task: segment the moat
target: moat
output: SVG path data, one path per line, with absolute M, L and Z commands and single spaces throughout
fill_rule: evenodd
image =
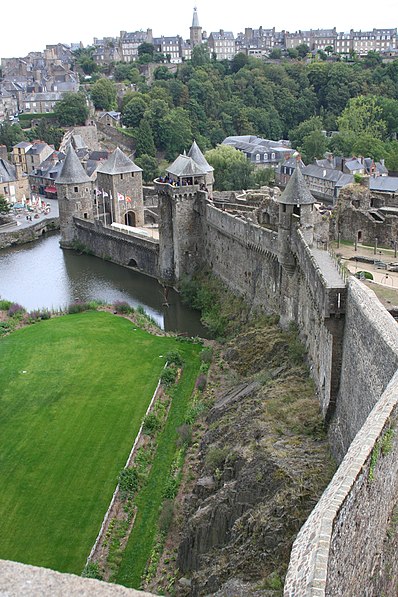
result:
M 167 299 L 170 307 L 163 306 L 164 298 L 162 289 L 156 280 L 128 269 L 92 256 L 80 255 L 73 251 L 62 250 L 59 246 L 59 233 L 50 233 L 46 237 L 31 243 L 6 249 L 0 250 L 0 297 L 20 303 L 28 310 L 39 308 L 59 309 L 76 300 L 83 301 L 97 299 L 110 303 L 119 300 L 125 300 L 135 307 L 141 304 L 147 313 L 166 331 L 178 331 L 192 335 L 207 336 L 208 334 L 200 322 L 199 314 L 183 305 L 177 292 L 170 290 Z

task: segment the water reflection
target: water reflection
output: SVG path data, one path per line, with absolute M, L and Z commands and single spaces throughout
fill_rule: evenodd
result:
M 135 307 L 141 304 L 147 313 L 153 317 L 164 330 L 176 330 L 193 335 L 207 336 L 206 331 L 201 324 L 198 313 L 189 309 L 182 304 L 177 293 L 171 290 L 168 296 L 169 308 L 162 305 L 164 299 L 162 289 L 156 280 L 122 267 L 91 256 L 79 255 L 74 252 L 59 249 L 59 233 L 51 233 L 44 238 L 29 244 L 0 250 L 0 296 L 19 303 L 29 310 L 40 308 L 62 308 L 77 299 L 84 301 L 99 299 L 109 303 L 119 300 L 125 300 Z

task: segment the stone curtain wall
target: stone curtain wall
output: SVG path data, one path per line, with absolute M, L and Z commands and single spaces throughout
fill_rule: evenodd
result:
M 297 537 L 293 547 L 284 589 L 284 597 L 359 596 L 376 597 L 396 594 L 396 587 L 391 591 L 395 575 L 381 577 L 380 573 L 386 536 L 394 530 L 391 515 L 397 500 L 398 484 L 398 372 L 393 378 L 352 443 L 334 477 Z
M 111 261 L 124 266 L 130 266 L 152 277 L 159 277 L 159 244 L 157 240 L 149 238 L 125 234 L 104 226 L 100 221 L 92 222 L 75 218 L 76 238 L 77 242 L 97 256 Z
M 329 436 L 333 451 L 337 458 L 341 460 L 372 409 L 382 394 L 398 367 L 398 326 L 390 314 L 386 311 L 372 291 L 351 276 L 349 284 L 343 348 L 343 354 L 340 390 L 335 412 L 330 429 Z
M 46 218 L 26 228 L 20 228 L 0 227 L 0 249 L 1 249 L 16 245 L 23 244 L 33 241 L 41 237 L 45 233 L 52 230 L 59 230 L 59 217 L 46 217 Z

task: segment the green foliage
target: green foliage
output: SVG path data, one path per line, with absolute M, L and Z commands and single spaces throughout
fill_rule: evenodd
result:
M 210 364 L 212 360 L 213 354 L 212 348 L 208 347 L 203 349 L 200 354 L 200 358 L 202 363 Z
M 157 160 L 156 158 L 146 154 L 143 154 L 136 158 L 135 157 L 135 162 L 143 171 L 142 175 L 143 177 L 143 181 L 148 184 L 152 183 L 152 181 L 158 177 L 160 173 Z
M 63 137 L 65 130 L 53 125 L 51 120 L 47 118 L 41 118 L 36 126 L 31 129 L 31 131 L 27 131 L 27 135 L 31 141 L 39 139 L 45 142 L 50 145 L 54 145 L 55 148 L 59 147 Z
M 0 215 L 4 215 L 8 214 L 11 210 L 11 206 L 8 201 L 4 196 L 5 195 L 0 194 Z
M 139 126 L 135 133 L 136 154 L 138 158 L 144 155 L 154 158 L 156 153 L 156 149 L 155 146 L 152 131 L 148 119 L 144 117 L 140 122 Z
M 304 138 L 302 146 L 300 148 L 303 158 L 306 163 L 311 163 L 317 158 L 323 158 L 324 154 L 327 149 L 327 140 L 324 134 L 320 131 L 315 130 L 308 135 Z
M 114 77 L 116 81 L 122 81 L 124 80 L 137 84 L 142 80 L 142 78 L 137 67 L 132 63 L 128 63 L 120 62 L 115 65 L 114 70 Z
M 8 311 L 12 303 L 12 301 L 4 300 L 6 299 L 1 299 L 0 302 L 0 311 Z
M 222 469 L 227 458 L 228 458 L 229 452 L 228 447 L 222 447 L 224 448 L 214 446 L 210 447 L 206 454 L 205 459 L 205 467 L 210 473 L 214 473 L 218 469 Z
M 93 58 L 94 47 L 88 47 L 86 48 L 80 48 L 74 52 L 77 64 L 83 71 L 86 75 L 90 75 L 97 71 L 97 66 Z
M 173 366 L 167 366 L 163 371 L 160 377 L 162 385 L 166 386 L 167 387 L 175 383 L 177 372 L 176 368 Z
M 175 365 L 176 367 L 180 367 L 184 364 L 183 358 L 181 354 L 178 350 L 174 350 L 168 352 L 165 357 L 166 361 L 169 365 Z
M 209 50 L 207 44 L 201 44 L 195 46 L 192 50 L 191 58 L 191 62 L 194 67 L 200 67 L 210 63 L 210 57 Z
M 159 518 L 159 526 L 160 532 L 166 534 L 168 531 L 172 522 L 174 513 L 174 501 L 171 499 L 165 499 L 162 505 L 161 512 Z
M 353 133 L 356 135 L 367 134 L 374 138 L 379 139 L 384 137 L 387 129 L 385 121 L 381 119 L 384 112 L 374 96 L 359 96 L 349 100 L 348 104 L 338 119 L 339 131 Z
M 25 135 L 22 129 L 19 124 L 11 124 L 7 122 L 0 123 L 0 145 L 6 145 L 8 151 L 11 151 L 12 147 L 16 144 L 24 140 L 25 140 Z
M 251 175 L 253 171 L 253 167 L 243 153 L 228 145 L 219 145 L 218 147 L 205 153 L 205 156 L 210 165 L 214 167 L 215 185 L 215 189 L 220 190 L 228 190 L 247 189 L 250 185 Z
M 135 467 L 131 467 L 129 468 L 125 468 L 120 471 L 118 478 L 118 482 L 122 498 L 123 499 L 132 498 L 135 494 L 138 489 L 139 485 L 139 477 L 137 471 Z
M 282 56 L 282 50 L 279 48 L 273 48 L 269 54 L 269 58 L 274 59 L 280 59 Z
M 83 577 L 87 578 L 91 578 L 99 580 L 103 580 L 103 575 L 100 570 L 99 565 L 97 562 L 89 562 L 85 567 L 81 575 Z
M 85 97 L 83 93 L 71 93 L 66 93 L 61 101 L 57 102 L 54 109 L 54 115 L 61 126 L 65 126 L 84 125 L 89 113 Z
M 122 118 L 124 126 L 133 127 L 138 127 L 142 119 L 147 108 L 147 103 L 144 98 L 140 93 L 131 98 L 122 110 Z
M 90 92 L 91 98 L 93 102 L 96 109 L 101 109 L 107 111 L 114 109 L 116 106 L 116 87 L 114 83 L 109 79 L 105 78 L 99 78 L 91 87 Z
M 318 116 L 314 116 L 302 122 L 296 127 L 289 131 L 289 138 L 292 144 L 292 147 L 297 149 L 302 146 L 306 138 L 315 132 L 319 132 L 323 129 L 323 125 L 322 118 Z
M 119 314 L 128 314 L 134 311 L 134 309 L 125 301 L 116 301 L 113 305 L 114 310 Z
M 143 424 L 143 433 L 150 436 L 154 435 L 160 428 L 161 424 L 159 419 L 157 416 L 154 412 L 150 412 L 145 418 Z

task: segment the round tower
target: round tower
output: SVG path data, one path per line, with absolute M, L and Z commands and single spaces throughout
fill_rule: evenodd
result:
M 192 25 L 190 28 L 190 38 L 191 46 L 192 48 L 202 43 L 202 28 L 199 24 L 199 21 L 196 7 L 194 7 L 194 11 L 193 16 Z
M 81 164 L 72 146 L 70 144 L 56 184 L 59 204 L 59 215 L 61 235 L 60 244 L 62 248 L 72 248 L 76 237 L 76 230 L 74 222 L 75 217 L 83 219 L 93 220 L 93 208 L 94 188 L 93 183 Z
M 294 227 L 299 227 L 308 245 L 312 246 L 313 242 L 314 220 L 314 212 L 313 212 L 315 200 L 311 194 L 306 184 L 300 168 L 297 163 L 295 170 L 282 194 L 278 197 L 279 209 L 278 238 L 278 259 L 283 268 L 290 274 L 295 270 L 295 259 L 292 250 L 292 234 Z

